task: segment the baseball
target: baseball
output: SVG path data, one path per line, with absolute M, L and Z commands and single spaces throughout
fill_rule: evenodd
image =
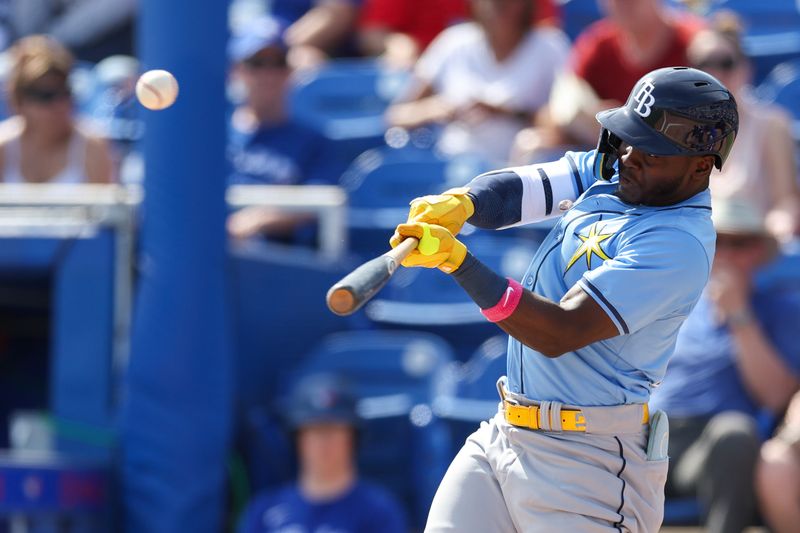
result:
M 151 70 L 142 74 L 137 81 L 136 86 L 136 94 L 139 101 L 144 107 L 153 110 L 162 110 L 172 105 L 177 97 L 179 89 L 178 83 L 174 76 L 169 72 L 165 70 Z

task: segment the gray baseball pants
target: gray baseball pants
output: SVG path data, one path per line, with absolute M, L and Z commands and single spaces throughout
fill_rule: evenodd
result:
M 434 497 L 425 530 L 429 533 L 453 532 L 466 533 L 523 532 L 527 533 L 562 532 L 578 533 L 611 532 L 656 533 L 663 519 L 664 489 L 669 460 L 648 461 L 645 453 L 649 426 L 642 423 L 642 405 L 581 408 L 586 416 L 586 432 L 535 431 L 510 425 L 504 418 L 501 402 L 501 411 L 470 436 L 449 467 Z

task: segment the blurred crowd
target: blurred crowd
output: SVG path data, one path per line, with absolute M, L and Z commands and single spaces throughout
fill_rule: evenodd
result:
M 758 97 L 753 64 L 743 43 L 746 25 L 734 12 L 717 11 L 707 16 L 677 3 L 658 0 L 599 0 L 601 17 L 570 39 L 560 3 L 554 0 L 233 0 L 230 7 L 228 181 L 231 185 L 337 185 L 345 169 L 334 164 L 342 141 L 293 114 L 292 94 L 313 72 L 356 64 L 402 75 L 404 83 L 380 114 L 387 142 L 401 130 L 410 138 L 428 139 L 422 147 L 445 160 L 466 155 L 480 160 L 484 169 L 548 161 L 567 150 L 593 149 L 599 132 L 595 113 L 621 104 L 638 78 L 656 68 L 685 64 L 710 72 L 731 90 L 739 103 L 740 130 L 725 170 L 711 174 L 718 242 L 712 277 L 703 299 L 684 325 L 664 382 L 657 387 L 652 402 L 669 414 L 672 428 L 667 498 L 696 498 L 708 531 L 734 532 L 761 521 L 777 532 L 797 531 L 800 518 L 800 350 L 793 333 L 800 324 L 800 271 L 776 283 L 764 283 L 762 274 L 796 251 L 800 225 L 796 124 L 800 116 Z M 140 183 L 143 178 L 138 143 L 144 132 L 132 94 L 139 68 L 134 53 L 135 0 L 0 0 L 0 41 L 6 119 L 0 122 L 0 183 Z M 300 461 L 298 484 L 257 496 L 243 514 L 240 531 L 277 531 L 302 521 L 307 528 L 335 524 L 362 532 L 359 520 L 375 524 L 375 515 L 359 516 L 366 508 L 384 512 L 375 531 L 402 531 L 407 520 L 388 492 L 359 480 L 352 461 L 358 445 L 358 421 L 346 388 L 329 375 L 315 385 L 302 384 L 296 406 L 319 394 L 320 400 L 286 425 Z M 234 239 L 259 239 L 314 246 L 314 216 L 250 206 L 229 214 L 227 230 Z M 361 148 L 385 148 L 383 139 Z

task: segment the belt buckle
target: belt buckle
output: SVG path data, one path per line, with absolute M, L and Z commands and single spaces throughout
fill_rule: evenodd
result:
M 561 411 L 562 419 L 562 431 L 569 431 L 586 432 L 586 425 L 585 416 L 582 410 L 578 409 L 565 409 Z M 571 420 L 566 414 L 572 415 Z

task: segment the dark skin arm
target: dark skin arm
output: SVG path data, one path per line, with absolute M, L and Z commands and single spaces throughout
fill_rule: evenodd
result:
M 504 331 L 524 344 L 550 358 L 554 358 L 592 343 L 619 335 L 619 331 L 607 314 L 590 296 L 575 284 L 558 303 L 552 301 L 526 290 L 517 308 L 509 318 L 497 323 Z

